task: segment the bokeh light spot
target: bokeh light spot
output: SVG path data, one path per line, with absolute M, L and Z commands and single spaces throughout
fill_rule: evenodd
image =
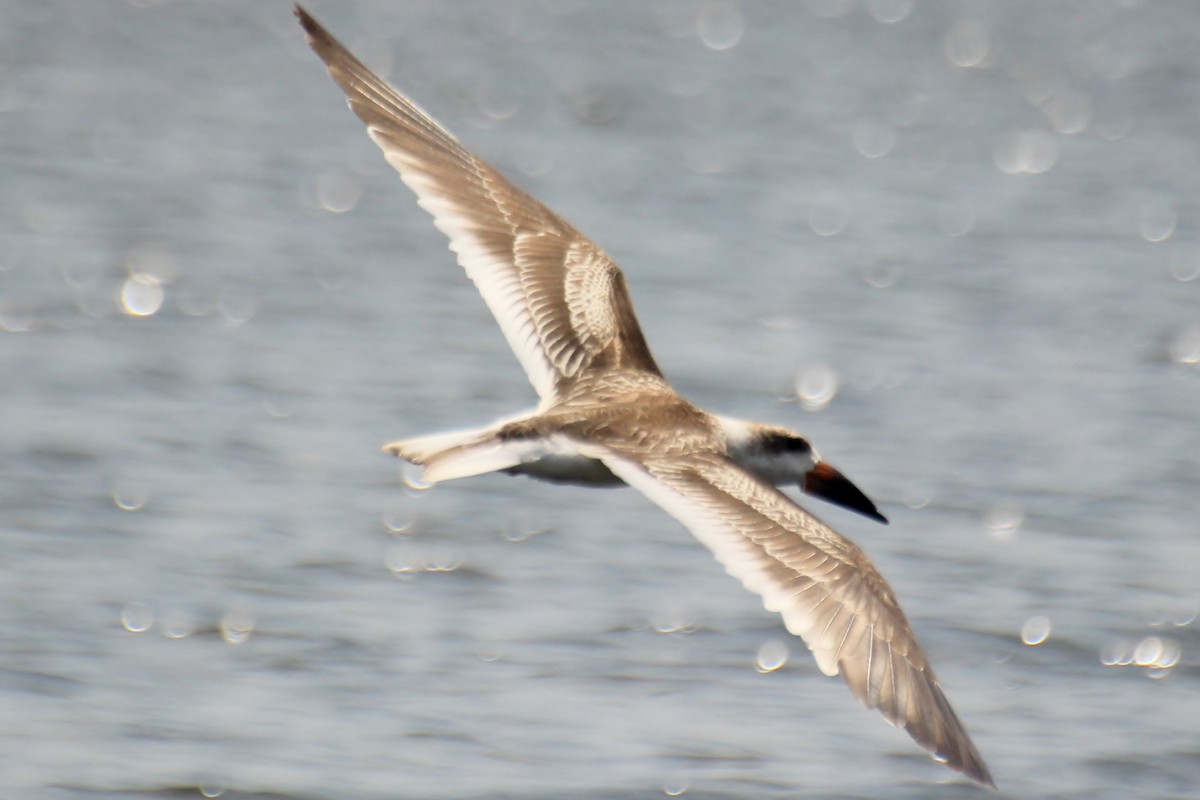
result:
M 249 613 L 240 609 L 236 609 L 227 612 L 221 619 L 219 628 L 222 637 L 228 644 L 241 644 L 247 641 L 253 633 L 255 628 L 255 621 Z
M 424 468 L 407 462 L 400 467 L 400 473 L 401 481 L 405 487 L 416 492 L 423 492 L 432 488 L 435 484 L 423 480 Z
M 397 545 L 388 548 L 384 555 L 384 564 L 389 571 L 396 575 L 403 575 L 422 571 L 414 547 Z
M 1040 645 L 1047 641 L 1052 631 L 1052 622 L 1047 616 L 1032 616 L 1022 625 L 1021 636 L 1022 642 L 1030 647 Z
M 972 68 L 983 66 L 988 58 L 990 47 L 989 34 L 987 28 L 977 20 L 961 19 L 954 23 L 946 35 L 944 41 L 945 56 L 955 67 Z
M 840 201 L 831 199 L 812 203 L 809 208 L 808 215 L 808 222 L 812 231 L 821 237 L 830 237 L 835 236 L 842 232 L 848 224 L 850 215 L 846 205 Z
M 1137 646 L 1134 651 L 1133 658 L 1135 664 L 1142 667 L 1154 665 L 1162 654 L 1163 648 L 1163 642 L 1161 638 L 1157 637 L 1145 637 Z
M 1148 677 L 1160 679 L 1166 676 L 1182 659 L 1182 647 L 1178 641 L 1169 637 L 1149 636 L 1143 638 L 1135 643 L 1127 639 L 1114 639 L 1106 642 L 1101 651 L 1100 661 L 1107 666 L 1135 666 L 1144 668 Z
M 998 541 L 1007 541 L 1013 538 L 1020 528 L 1023 522 L 1023 511 L 1014 504 L 1000 504 L 988 510 L 984 516 L 984 524 L 990 535 Z
M 415 516 L 410 509 L 399 507 L 385 509 L 382 515 L 382 524 L 387 532 L 394 535 L 407 534 L 414 532 Z
M 856 126 L 852 134 L 852 143 L 857 152 L 864 157 L 870 159 L 877 159 L 886 156 L 894 149 L 897 139 L 896 133 L 890 126 L 864 123 Z
M 695 632 L 696 626 L 694 618 L 684 610 L 676 609 L 661 610 L 651 619 L 651 627 L 655 632 L 668 635 L 673 634 L 689 635 Z
M 26 333 L 35 330 L 37 326 L 37 320 L 35 315 L 32 311 L 0 301 L 0 330 L 9 333 Z
M 454 572 L 462 566 L 464 559 L 464 555 L 460 548 L 452 546 L 442 546 L 426 551 L 423 557 L 421 566 L 424 571 L 434 573 Z
M 864 281 L 870 286 L 877 289 L 889 289 L 896 285 L 905 274 L 907 265 L 901 262 L 889 259 L 872 260 L 865 265 L 862 272 Z
M 1112 639 L 1105 643 L 1101 650 L 1100 659 L 1105 666 L 1122 666 L 1132 663 L 1132 647 L 1126 639 Z
M 879 22 L 886 24 L 892 24 L 902 21 L 911 13 L 913 6 L 913 0 L 867 0 L 867 9 L 871 16 Z
M 317 179 L 316 190 L 318 202 L 321 208 L 332 213 L 344 213 L 354 209 L 358 204 L 362 194 L 361 177 L 349 171 L 338 169 L 330 169 L 321 174 Z
M 745 19 L 739 7 L 731 2 L 715 2 L 707 5 L 702 9 L 697 19 L 696 28 L 697 35 L 702 43 L 708 48 L 719 51 L 731 49 L 739 44 L 745 32 Z
M 537 536 L 550 532 L 551 529 L 546 527 L 537 527 L 531 524 L 515 524 L 506 526 L 501 533 L 502 538 L 509 542 L 518 543 L 527 541 Z
M 133 481 L 123 479 L 118 481 L 114 484 L 111 494 L 114 505 L 125 511 L 140 511 L 148 501 L 148 490 L 142 485 Z
M 196 624 L 193 618 L 184 612 L 176 611 L 164 616 L 161 627 L 164 636 L 171 639 L 181 639 L 189 636 L 196 631 Z
M 1176 627 L 1186 627 L 1192 624 L 1200 615 L 1200 608 L 1194 607 L 1181 610 L 1172 616 L 1170 623 Z
M 141 633 L 150 629 L 154 621 L 154 614 L 152 610 L 147 604 L 140 602 L 133 602 L 126 605 L 121 611 L 121 624 L 128 631 L 135 633 Z
M 1182 283 L 1190 282 L 1200 278 L 1200 258 L 1189 249 L 1186 253 L 1177 254 L 1169 263 L 1169 271 L 1173 279 Z
M 232 325 L 239 325 L 251 320 L 258 310 L 258 299 L 247 289 L 229 286 L 221 290 L 216 307 L 218 312 L 226 322 Z
M 156 314 L 162 308 L 165 293 L 161 282 L 156 276 L 145 274 L 133 274 L 123 283 L 120 294 L 120 305 L 123 312 L 130 316 L 143 317 Z
M 764 644 L 759 648 L 756 659 L 755 668 L 758 672 L 764 674 L 776 671 L 786 664 L 789 656 L 789 648 L 782 642 L 775 639 Z
M 795 393 L 803 408 L 809 411 L 818 411 L 824 409 L 834 398 L 838 391 L 840 383 L 838 373 L 831 366 L 824 364 L 816 364 L 801 371 L 795 382 Z
M 1171 359 L 1179 364 L 1192 365 L 1200 364 L 1200 325 L 1183 328 L 1169 343 L 1169 351 Z
M 1010 130 L 999 137 L 993 151 L 994 162 L 999 169 L 1007 174 L 1042 174 L 1050 170 L 1057 162 L 1059 155 L 1059 147 L 1054 135 L 1047 131 L 1039 129 Z
M 1139 211 L 1138 225 L 1141 236 L 1148 241 L 1156 243 L 1169 239 L 1173 234 L 1178 223 L 1178 215 L 1174 203 L 1166 198 L 1154 198 L 1143 203 Z
M 662 789 L 663 793 L 669 797 L 677 797 L 686 793 L 690 786 L 689 780 L 681 777 L 669 778 L 663 782 Z

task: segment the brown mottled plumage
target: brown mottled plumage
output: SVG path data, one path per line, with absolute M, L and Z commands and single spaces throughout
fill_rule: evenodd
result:
M 301 8 L 295 9 L 312 45 L 385 156 L 450 241 L 450 247 L 491 310 L 542 401 L 535 411 L 480 429 L 410 439 L 387 446 L 389 451 L 425 467 L 426 480 L 435 481 L 497 471 L 592 485 L 629 484 L 691 530 L 736 579 L 762 597 L 766 608 L 780 613 L 788 630 L 804 639 L 825 675 L 841 675 L 853 693 L 955 770 L 993 786 L 988 770 L 949 704 L 888 584 L 861 549 L 786 497 L 774 484 L 796 483 L 808 491 L 885 522 L 868 498 L 817 455 L 804 438 L 785 429 L 711 415 L 683 399 L 666 383 L 643 338 L 622 272 L 599 247 L 468 150 L 420 109 L 364 66 Z

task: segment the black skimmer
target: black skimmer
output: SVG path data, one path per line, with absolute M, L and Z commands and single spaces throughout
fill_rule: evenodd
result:
M 947 700 L 890 587 L 862 550 L 800 507 L 776 487 L 796 483 L 804 491 L 885 522 L 871 501 L 839 472 L 822 460 L 804 437 L 786 429 L 711 415 L 679 396 L 664 379 L 641 332 L 622 272 L 601 248 L 466 148 L 417 106 L 366 67 L 299 6 L 295 10 L 313 48 L 384 155 L 449 240 L 452 251 L 485 300 L 541 400 L 536 410 L 477 429 L 409 439 L 386 445 L 385 450 L 424 468 L 424 480 L 430 483 L 498 471 L 570 483 L 633 486 L 690 530 L 746 588 L 760 595 L 767 609 L 780 613 L 788 630 L 803 639 L 825 675 L 841 675 L 853 693 L 949 766 L 982 783 L 994 786 L 986 766 Z

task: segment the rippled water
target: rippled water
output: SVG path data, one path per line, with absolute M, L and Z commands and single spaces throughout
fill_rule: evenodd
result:
M 0 796 L 19 798 L 281 797 L 285 798 L 964 797 L 980 795 L 856 703 L 675 523 L 631 491 L 584 491 L 495 476 L 418 492 L 377 448 L 390 438 L 481 422 L 533 405 L 532 391 L 442 240 L 370 144 L 280 2 L 9 2 L 1 3 L 0 69 L 0 412 Z M 893 584 L 1006 798 L 1192 797 L 1200 780 L 1200 574 L 1194 509 L 1200 464 L 1200 262 L 1196 196 L 1200 20 L 1189 3 L 820 1 L 772 6 L 726 3 L 312 3 L 312 12 L 476 148 L 601 242 L 625 267 L 650 343 L 676 386 L 705 407 L 801 428 L 893 518 L 888 529 L 823 506 L 819 513 L 866 547 Z

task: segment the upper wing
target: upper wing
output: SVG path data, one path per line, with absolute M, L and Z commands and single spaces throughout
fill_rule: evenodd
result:
M 803 638 L 825 675 L 841 674 L 851 690 L 866 706 L 877 709 L 892 723 L 906 729 L 915 740 L 949 766 L 981 782 L 994 786 L 987 768 L 945 696 L 889 586 L 861 549 L 794 504 L 788 497 L 723 457 L 709 452 L 664 459 L 635 457 L 595 445 L 584 445 L 616 475 L 644 494 L 687 527 L 712 551 L 729 573 L 763 598 L 766 609 L 781 613 L 788 631 Z
M 461 266 L 475 283 L 545 406 L 559 397 L 565 387 L 590 368 L 623 368 L 660 374 L 641 333 L 622 273 L 601 249 L 456 141 L 447 131 L 361 63 L 298 5 L 296 12 L 311 45 L 347 96 L 350 108 L 367 124 L 368 133 L 406 184 L 417 194 L 419 205 L 433 215 L 436 227 L 446 234 Z

